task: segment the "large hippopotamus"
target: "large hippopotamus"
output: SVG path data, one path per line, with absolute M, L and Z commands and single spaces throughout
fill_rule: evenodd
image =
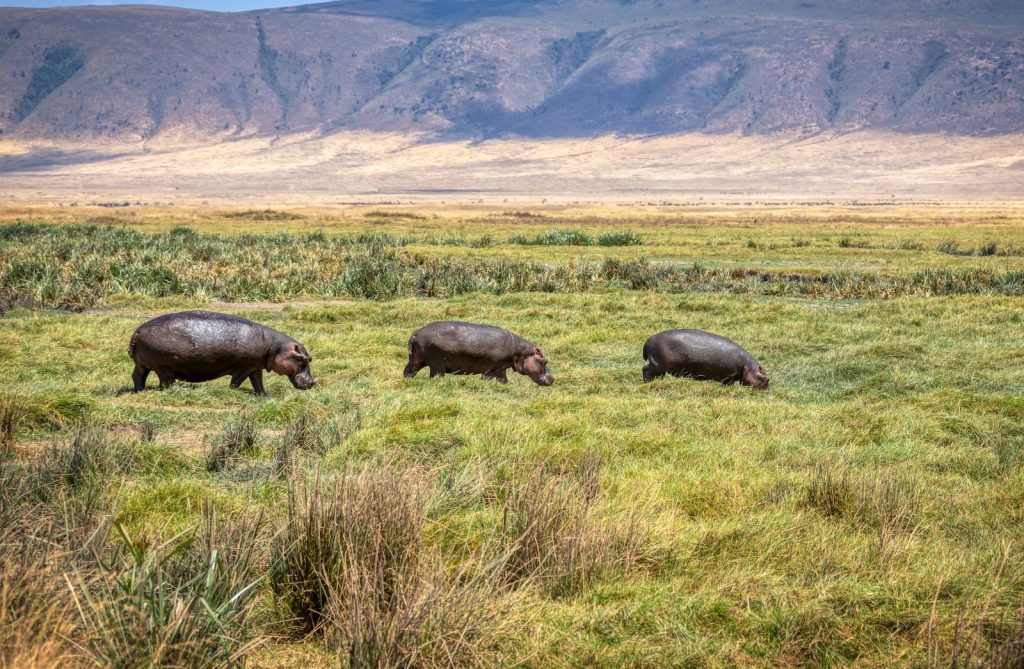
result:
M 149 371 L 156 371 L 162 389 L 177 381 L 202 382 L 226 376 L 231 376 L 231 387 L 236 388 L 245 380 L 250 379 L 256 395 L 266 395 L 263 383 L 263 370 L 271 371 L 287 376 L 296 389 L 306 390 L 316 385 L 309 368 L 312 358 L 302 344 L 289 336 L 265 326 L 240 317 L 204 311 L 187 311 L 159 316 L 139 326 L 130 339 L 129 354 L 136 364 L 133 373 L 134 393 L 144 390 Z
M 643 378 L 645 383 L 668 374 L 703 380 L 713 380 L 728 384 L 736 382 L 759 389 L 768 389 L 769 379 L 762 365 L 741 346 L 725 337 L 699 330 L 683 329 L 666 331 L 650 336 L 643 346 L 643 357 L 649 363 L 643 367 Z
M 443 376 L 447 373 L 460 374 L 482 374 L 484 378 L 494 378 L 503 383 L 508 383 L 506 373 L 509 368 L 529 377 L 538 385 L 550 386 L 554 381 L 547 367 L 547 362 L 538 347 L 520 336 L 495 326 L 463 322 L 443 321 L 429 324 L 415 331 L 408 341 L 409 359 L 404 371 L 404 377 L 412 377 L 425 366 L 430 367 L 430 377 Z

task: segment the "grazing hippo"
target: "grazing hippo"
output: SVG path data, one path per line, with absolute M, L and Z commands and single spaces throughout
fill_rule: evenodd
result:
M 129 354 L 136 363 L 133 374 L 134 392 L 143 391 L 149 371 L 155 371 L 163 389 L 177 380 L 200 382 L 231 375 L 231 387 L 236 388 L 246 379 L 250 380 L 257 395 L 266 395 L 263 384 L 263 370 L 269 370 L 287 376 L 296 389 L 305 390 L 315 385 L 309 366 L 312 359 L 302 344 L 278 331 L 240 317 L 203 311 L 188 311 L 159 316 L 141 325 L 132 335 L 129 346 Z
M 494 326 L 461 322 L 444 321 L 429 324 L 415 331 L 408 341 L 409 359 L 404 371 L 404 377 L 412 377 L 425 366 L 429 366 L 431 378 L 449 373 L 458 374 L 482 374 L 484 378 L 494 378 L 503 383 L 509 383 L 505 371 L 510 368 L 521 374 L 528 376 L 538 385 L 550 386 L 553 382 L 546 360 L 538 347 L 518 335 Z
M 742 384 L 760 389 L 768 389 L 769 379 L 762 365 L 741 346 L 725 337 L 698 330 L 685 329 L 661 332 L 648 338 L 644 345 L 643 356 L 648 363 L 642 370 L 645 383 L 668 374 L 703 380 L 713 380 L 728 384 L 738 381 Z

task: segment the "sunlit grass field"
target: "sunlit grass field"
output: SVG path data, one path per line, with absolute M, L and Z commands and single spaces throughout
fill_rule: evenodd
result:
M 137 574 L 166 570 L 172 593 L 188 603 L 189 577 L 212 559 L 203 551 L 206 514 L 259 523 L 259 532 L 225 538 L 234 548 L 218 553 L 238 559 L 238 536 L 246 537 L 256 554 L 238 570 L 238 586 L 255 584 L 224 608 L 243 607 L 247 615 L 216 619 L 224 652 L 206 666 L 983 666 L 1011 660 L 1024 600 L 1024 229 L 1019 211 L 663 211 L 371 207 L 317 211 L 15 209 L 1 213 L 0 273 L 7 311 L 0 317 L 0 377 L 6 441 L 0 562 L 8 583 L 53 578 L 58 608 L 39 613 L 29 597 L 0 596 L 0 666 L 44 666 L 58 656 L 67 666 L 97 658 L 155 658 L 172 604 L 128 607 L 117 621 L 95 612 L 104 610 L 102 584 L 122 573 L 120 597 L 170 588 Z M 295 391 L 284 377 L 267 377 L 268 398 L 228 388 L 228 379 L 129 394 L 128 338 L 150 316 L 195 307 L 242 314 L 302 340 L 313 356 L 317 387 Z M 332 481 L 376 501 L 358 511 L 376 518 L 418 518 L 401 547 L 416 559 L 403 562 L 376 545 L 373 570 L 401 575 L 383 586 L 352 566 L 366 564 L 354 539 L 344 560 L 320 563 L 312 582 L 328 584 L 328 608 L 312 632 L 295 596 L 282 537 L 305 536 L 298 518 L 307 504 L 324 512 L 346 538 L 356 502 L 302 494 Z M 509 385 L 456 376 L 401 378 L 412 330 L 435 319 L 469 320 L 501 325 L 537 343 L 549 360 L 555 382 L 549 389 L 511 373 Z M 728 335 L 757 356 L 771 377 L 771 390 L 671 379 L 641 384 L 644 338 L 659 330 L 686 326 Z M 69 465 L 44 478 L 38 457 L 61 462 L 84 420 L 116 461 Z M 650 265 L 722 269 L 691 280 L 564 268 L 644 260 Z M 255 435 L 246 448 L 216 467 L 209 465 L 211 449 L 225 445 L 230 425 L 248 424 Z M 552 277 L 540 290 L 519 291 L 508 262 L 544 268 Z M 261 276 L 218 282 L 218 268 L 245 261 L 246 244 Z M 49 539 L 62 558 L 27 566 L 12 556 Z M 952 272 L 955 279 L 878 289 L 880 278 Z M 137 557 L 177 537 L 197 539 L 164 561 Z M 25 224 L 99 225 L 66 229 L 75 241 L 62 247 L 59 232 L 26 233 Z M 183 666 L 197 665 L 202 641 L 174 637 Z M 268 261 L 310 272 L 284 290 Z M 98 568 L 71 538 L 102 535 L 91 550 L 109 556 Z M 128 243 L 102 226 L 162 236 L 152 244 Z M 38 635 L 13 633 L 15 620 L 40 620 Z M 138 268 L 140 254 L 166 270 L 162 275 L 117 268 Z M 394 262 L 368 271 L 365 259 L 395 253 Z M 378 241 L 329 246 L 341 238 L 375 234 Z M 372 606 L 355 595 L 382 586 Z M 442 629 L 460 629 L 459 640 L 439 641 Z M 89 240 L 108 234 L 103 258 Z M 195 604 L 191 624 L 213 614 Z M 413 581 L 445 584 L 407 591 Z M 624 245 L 600 245 L 613 232 Z

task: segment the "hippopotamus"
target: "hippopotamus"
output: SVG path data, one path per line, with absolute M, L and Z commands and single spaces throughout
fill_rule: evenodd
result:
M 648 338 L 643 347 L 643 358 L 649 363 L 643 367 L 643 378 L 645 383 L 668 374 L 703 380 L 713 380 L 728 384 L 736 382 L 759 389 L 768 389 L 769 379 L 762 365 L 740 345 L 722 336 L 695 329 L 682 329 L 661 332 Z
M 529 377 L 540 386 L 551 386 L 554 380 L 547 368 L 547 361 L 537 346 L 516 334 L 495 326 L 465 322 L 443 321 L 429 324 L 415 331 L 408 341 L 409 359 L 404 371 L 404 377 L 412 377 L 425 366 L 430 367 L 430 378 L 447 374 L 481 374 L 486 379 L 493 378 L 502 383 L 508 383 L 506 373 L 509 368 Z
M 271 371 L 287 376 L 296 389 L 307 390 L 315 385 L 310 368 L 312 358 L 302 344 L 283 333 L 241 317 L 204 311 L 187 311 L 159 316 L 139 326 L 131 337 L 128 351 L 135 364 L 133 373 L 134 393 L 144 390 L 149 371 L 156 371 L 162 389 L 177 381 L 202 382 L 226 376 L 231 376 L 231 388 L 237 388 L 244 380 L 249 379 L 257 395 L 266 395 L 263 383 L 263 370 Z

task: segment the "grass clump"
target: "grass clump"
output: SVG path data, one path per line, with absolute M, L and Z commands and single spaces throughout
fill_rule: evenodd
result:
M 114 474 L 122 474 L 132 471 L 136 463 L 136 454 L 125 444 L 112 438 L 107 427 L 84 419 L 67 436 L 58 436 L 45 447 L 31 465 L 31 476 L 36 485 L 36 494 L 43 500 L 50 499 L 58 490 L 65 489 L 76 490 L 95 487 L 102 488 L 107 478 Z
M 833 467 L 817 466 L 806 487 L 805 505 L 839 521 L 875 528 L 877 535 L 877 550 L 882 554 L 900 534 L 912 534 L 916 530 L 921 502 L 921 488 L 914 479 L 899 475 L 883 476 L 877 473 L 868 475 L 857 474 L 847 465 L 841 464 Z
M 234 465 L 240 457 L 252 454 L 256 447 L 258 436 L 254 415 L 242 415 L 227 425 L 222 433 L 213 443 L 206 459 L 206 470 L 212 472 L 222 471 Z
M 597 245 L 602 246 L 636 246 L 644 244 L 643 237 L 635 232 L 627 230 L 623 231 L 603 233 L 598 236 L 596 240 Z
M 302 633 L 319 632 L 340 655 L 342 667 L 421 667 L 476 666 L 482 662 L 503 626 L 508 625 L 510 611 L 493 580 L 494 569 L 470 559 L 451 571 L 426 539 L 427 513 L 433 493 L 432 483 L 424 471 L 387 464 L 371 468 L 345 471 L 329 482 L 318 479 L 308 487 L 290 486 L 288 519 L 274 543 L 270 580 L 274 591 L 293 614 Z
M 181 535 L 155 545 L 133 539 L 123 525 L 115 524 L 116 533 L 124 543 L 124 564 L 109 564 L 101 574 L 79 577 L 76 584 L 76 603 L 81 613 L 83 652 L 98 666 L 113 667 L 170 666 L 215 668 L 240 666 L 246 656 L 263 640 L 251 637 L 249 619 L 256 602 L 256 560 L 261 540 L 262 520 L 237 517 L 222 522 L 209 507 L 198 539 Z
M 627 571 L 643 561 L 642 555 L 651 548 L 649 538 L 631 518 L 621 524 L 600 516 L 596 507 L 601 495 L 600 481 L 602 465 L 598 460 L 588 459 L 571 475 L 552 476 L 541 467 L 528 468 L 523 475 L 508 486 L 503 506 L 500 536 L 508 553 L 498 576 L 501 582 L 512 587 L 535 582 L 548 594 L 559 596 L 575 593 L 589 586 L 598 578 L 616 570 Z
M 513 244 L 537 246 L 589 246 L 594 244 L 594 238 L 585 232 L 574 230 L 549 230 L 531 238 L 520 235 L 513 235 L 508 239 L 508 243 Z
M 269 209 L 261 210 L 249 210 L 237 212 L 230 212 L 221 214 L 222 217 L 230 219 L 238 219 L 256 221 L 294 221 L 303 220 L 305 217 L 299 214 Z
M 4 397 L 0 397 L 0 449 L 6 449 L 11 447 L 14 442 L 14 438 L 22 419 L 23 413 L 14 398 Z

